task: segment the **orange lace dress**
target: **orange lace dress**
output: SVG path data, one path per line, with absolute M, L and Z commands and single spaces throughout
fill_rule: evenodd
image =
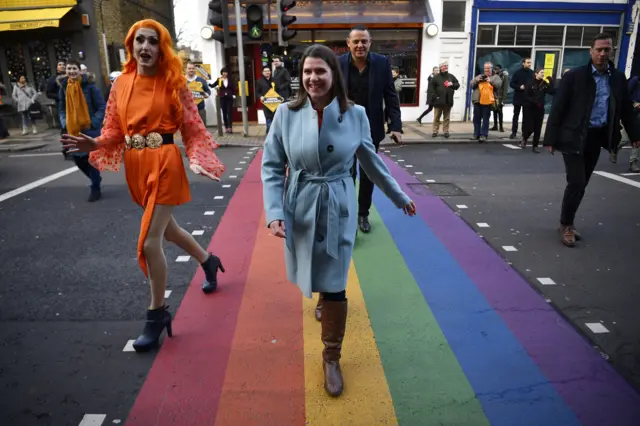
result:
M 175 144 L 164 144 L 158 148 L 126 149 L 125 136 L 141 135 L 146 136 L 150 133 L 173 134 L 179 131 L 190 163 L 198 165 L 219 178 L 226 169 L 212 150 L 218 146 L 204 126 L 198 112 L 190 90 L 185 86 L 178 92 L 180 107 L 174 107 L 171 101 L 172 94 L 161 77 L 139 75 L 135 72 L 121 75 L 113 84 L 107 107 L 101 135 L 97 139 L 100 144 L 98 149 L 90 153 L 90 163 L 99 170 L 119 172 L 124 153 L 125 174 L 130 194 L 134 202 L 144 208 L 137 249 L 139 265 L 147 277 L 148 273 L 143 248 L 156 204 L 179 205 L 190 201 L 190 189 L 179 147 Z

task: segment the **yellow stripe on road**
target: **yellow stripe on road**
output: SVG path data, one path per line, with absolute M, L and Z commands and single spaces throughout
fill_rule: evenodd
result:
M 353 425 L 398 425 L 392 400 L 371 326 L 353 261 L 350 267 L 346 293 L 349 306 L 345 337 L 342 351 L 341 366 L 345 382 L 345 391 L 339 398 L 331 398 L 324 389 L 322 358 L 321 325 L 315 318 L 314 311 L 317 301 L 317 296 L 313 300 L 304 298 L 303 310 L 306 417 L 308 426 Z

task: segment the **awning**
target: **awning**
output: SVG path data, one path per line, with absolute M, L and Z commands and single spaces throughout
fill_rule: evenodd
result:
M 58 27 L 61 18 L 73 8 L 69 7 L 63 7 L 61 8 L 31 9 L 27 10 L 18 10 L 0 11 L 0 31 L 5 31 L 28 30 L 46 27 Z

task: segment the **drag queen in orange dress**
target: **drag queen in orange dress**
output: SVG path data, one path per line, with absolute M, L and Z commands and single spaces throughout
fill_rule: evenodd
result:
M 95 139 L 82 134 L 78 136 L 63 135 L 61 143 L 71 151 L 90 152 L 90 163 L 100 170 L 119 171 L 123 156 L 127 183 L 132 200 L 144 209 L 138 243 L 138 258 L 141 269 L 150 280 L 151 303 L 147 311 L 147 319 L 143 332 L 133 344 L 136 351 L 143 352 L 156 345 L 163 330 L 171 337 L 171 316 L 164 303 L 167 275 L 167 265 L 162 245 L 163 238 L 176 244 L 199 261 L 207 277 L 202 289 L 206 294 L 216 290 L 218 269 L 224 270 L 218 257 L 205 251 L 190 234 L 177 224 L 172 214 L 175 206 L 190 202 L 190 190 L 179 147 L 174 142 L 174 133 L 180 131 L 191 170 L 217 181 L 226 169 L 212 150 L 218 146 L 204 127 L 182 71 L 182 61 L 173 50 L 171 37 L 166 28 L 156 21 L 148 19 L 134 23 L 125 40 L 128 57 L 122 73 L 112 85 L 101 135 Z

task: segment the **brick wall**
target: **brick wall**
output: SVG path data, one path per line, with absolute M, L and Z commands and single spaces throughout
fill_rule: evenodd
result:
M 98 36 L 100 53 L 102 68 L 102 73 L 107 79 L 106 66 L 104 59 L 104 46 L 102 40 L 102 18 L 104 18 L 104 28 L 107 44 L 124 45 L 125 38 L 130 27 L 136 22 L 140 20 L 149 18 L 154 19 L 163 24 L 175 39 L 175 28 L 173 16 L 173 0 L 93 0 L 96 24 L 95 26 Z M 114 64 L 111 64 L 111 71 L 114 71 Z M 101 3 L 103 3 L 102 8 L 102 16 L 101 18 Z

